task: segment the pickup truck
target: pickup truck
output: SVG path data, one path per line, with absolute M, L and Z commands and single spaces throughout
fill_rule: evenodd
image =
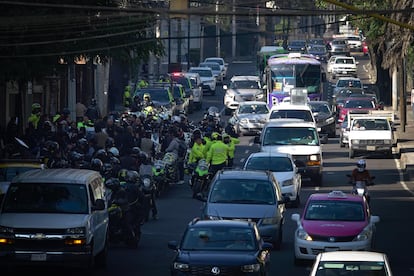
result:
M 392 125 L 393 113 L 388 115 L 377 113 L 379 114 L 355 114 L 352 118 L 348 118 L 348 123 L 350 127 L 346 129 L 349 130 L 348 136 L 349 158 L 354 158 L 358 153 L 369 154 L 383 154 L 387 157 L 392 158 L 392 148 L 395 143 L 393 133 L 394 129 Z

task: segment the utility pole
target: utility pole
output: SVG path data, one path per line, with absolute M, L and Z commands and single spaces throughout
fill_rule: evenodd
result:
M 219 17 L 218 13 L 219 9 L 219 1 L 216 1 L 215 12 L 216 10 L 216 16 L 215 20 L 216 26 L 216 36 L 217 44 L 216 53 L 217 57 L 220 57 L 221 55 L 221 47 L 220 34 Z
M 236 55 L 236 18 L 235 11 L 236 13 L 235 5 L 235 1 L 237 0 L 233 0 L 232 7 L 232 13 L 233 11 L 232 20 L 232 57 L 234 58 Z

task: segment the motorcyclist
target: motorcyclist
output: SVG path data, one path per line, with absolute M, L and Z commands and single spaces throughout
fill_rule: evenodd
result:
M 223 143 L 227 145 L 229 147 L 229 151 L 228 156 L 229 154 L 227 167 L 232 168 L 233 166 L 233 162 L 235 154 L 235 145 L 240 143 L 240 140 L 237 138 L 232 137 L 228 134 L 227 133 L 223 133 L 222 138 L 223 136 Z
M 216 134 L 212 137 L 215 141 L 211 146 L 207 154 L 207 161 L 210 165 L 212 175 L 214 176 L 216 172 L 226 167 L 228 160 L 229 147 L 225 144 L 223 143 L 221 134 L 217 133 L 214 133 Z
M 148 187 L 141 187 L 148 193 L 150 193 L 150 207 L 152 214 L 152 218 L 155 220 L 159 219 L 158 218 L 158 212 L 155 200 L 156 191 L 156 187 L 154 182 L 153 179 L 153 175 L 151 157 L 146 153 L 141 151 L 140 156 L 140 160 L 141 164 L 139 170 L 139 175 L 143 176 L 147 176 L 150 180 L 150 186 Z M 146 185 L 146 183 L 141 183 L 142 185 Z
M 194 142 L 189 155 L 188 163 L 188 167 L 189 167 L 191 171 L 196 167 L 198 161 L 202 159 L 205 159 L 206 157 L 204 149 L 205 145 L 203 144 L 201 135 L 199 134 L 193 136 Z M 194 176 L 192 176 L 190 183 L 189 181 L 189 183 L 191 187 L 194 182 Z
M 145 223 L 145 218 L 142 214 L 143 211 L 141 206 L 144 197 L 142 192 L 139 188 L 139 183 L 140 177 L 137 171 L 133 170 L 127 170 L 125 177 L 125 182 L 124 186 L 127 195 L 129 210 L 127 217 L 128 225 L 134 225 L 137 219 L 138 219 L 141 224 Z
M 366 162 L 364 159 L 360 159 L 357 163 L 357 167 L 353 169 L 351 176 L 351 180 L 352 184 L 355 184 L 357 180 L 358 181 L 367 181 L 365 182 L 369 185 L 372 185 L 372 178 L 369 173 L 369 172 L 366 168 Z

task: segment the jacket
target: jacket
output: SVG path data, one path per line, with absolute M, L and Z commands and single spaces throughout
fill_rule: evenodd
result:
M 212 164 L 213 165 L 223 164 L 223 163 L 227 162 L 227 160 L 229 156 L 229 147 L 221 141 L 219 140 L 213 143 L 210 148 L 207 155 L 207 162 Z
M 190 152 L 189 157 L 188 163 L 190 164 L 198 162 L 201 159 L 205 159 L 205 155 L 206 157 L 204 150 L 205 145 L 201 144 L 194 143 L 193 147 L 192 147 Z

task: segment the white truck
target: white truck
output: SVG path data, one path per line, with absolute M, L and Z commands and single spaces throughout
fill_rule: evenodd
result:
M 394 113 L 391 111 L 382 111 L 380 112 L 370 112 L 366 114 L 348 114 L 348 126 L 347 130 L 349 131 L 348 136 L 349 158 L 353 158 L 358 154 L 385 154 L 386 157 L 392 158 L 392 149 L 395 143 L 393 132 L 394 128 L 393 127 Z

